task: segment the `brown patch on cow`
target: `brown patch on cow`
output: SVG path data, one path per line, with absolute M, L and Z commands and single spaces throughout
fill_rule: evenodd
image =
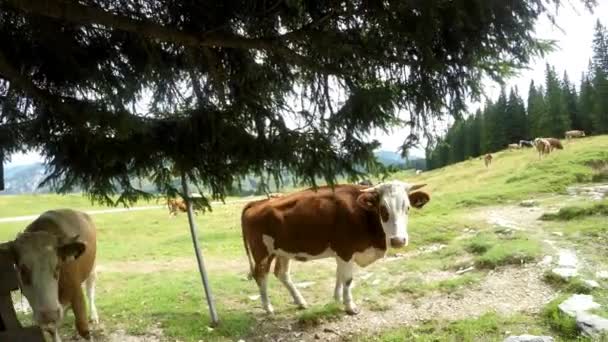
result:
M 387 207 L 381 204 L 379 212 L 381 218 L 383 222 L 387 222 L 389 219 L 389 213 Z
M 417 191 L 412 193 L 408 194 L 410 203 L 412 206 L 418 209 L 422 208 L 424 205 L 430 201 L 430 195 L 427 193 L 423 191 Z
M 545 138 L 549 143 L 550 144 L 552 149 L 554 148 L 562 150 L 563 149 L 563 145 L 562 145 L 560 140 L 556 138 Z
M 378 211 L 380 199 L 380 194 L 376 192 L 365 192 L 357 196 L 356 201 L 362 208 L 366 210 L 375 212 Z

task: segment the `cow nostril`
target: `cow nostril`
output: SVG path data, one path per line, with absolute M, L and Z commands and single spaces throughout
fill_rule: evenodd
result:
M 395 248 L 399 248 L 404 246 L 406 241 L 406 239 L 404 238 L 391 238 L 390 241 L 391 247 Z

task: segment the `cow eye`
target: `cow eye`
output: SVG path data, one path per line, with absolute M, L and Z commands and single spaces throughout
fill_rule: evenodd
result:
M 27 266 L 23 265 L 22 265 L 20 266 L 19 267 L 19 275 L 24 285 L 30 285 L 31 283 L 31 272 Z

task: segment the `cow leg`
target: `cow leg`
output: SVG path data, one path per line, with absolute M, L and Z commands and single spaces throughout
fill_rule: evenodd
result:
M 354 263 L 351 261 L 347 262 L 338 257 L 337 260 L 339 277 L 341 278 L 343 285 L 343 299 L 345 307 L 345 311 L 350 315 L 355 315 L 359 313 L 357 307 L 352 298 L 352 294 L 351 290 L 353 283 L 353 275 Z
M 262 305 L 264 309 L 268 314 L 273 314 L 274 310 L 269 300 L 268 293 L 268 275 L 271 264 L 274 255 L 268 255 L 259 262 L 256 262 L 254 269 L 254 277 L 259 288 L 261 301 Z
M 342 303 L 343 299 L 342 293 L 343 289 L 343 282 L 341 274 L 340 262 L 338 260 L 338 264 L 336 274 L 336 280 L 334 292 L 334 300 L 339 303 Z
M 95 301 L 95 288 L 97 276 L 96 273 L 96 267 L 94 266 L 89 276 L 86 280 L 86 292 L 88 300 L 89 306 L 90 315 L 90 319 L 93 324 L 98 325 L 99 323 L 99 319 Z
M 290 259 L 286 257 L 278 256 L 275 262 L 275 276 L 283 283 L 290 293 L 293 298 L 295 304 L 301 309 L 307 308 L 307 304 L 303 297 L 299 291 L 294 285 L 291 279 L 290 274 Z
M 74 286 L 74 293 L 71 301 L 72 309 L 74 313 L 75 318 L 76 328 L 80 336 L 90 341 L 91 336 L 88 324 L 85 299 L 81 286 Z

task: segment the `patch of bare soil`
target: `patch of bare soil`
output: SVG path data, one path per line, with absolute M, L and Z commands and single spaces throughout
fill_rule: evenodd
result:
M 132 335 L 128 334 L 125 330 L 120 329 L 110 332 L 106 332 L 102 330 L 97 330 L 93 332 L 92 342 L 158 342 L 165 341 L 166 339 L 161 329 L 157 327 L 149 329 L 146 334 L 142 335 Z M 77 336 L 74 336 L 70 338 L 63 338 L 63 341 L 68 342 L 80 342 L 84 340 Z
M 450 294 L 436 293 L 415 299 L 405 296 L 396 296 L 387 311 L 377 312 L 366 310 L 366 304 L 361 305 L 363 311 L 356 317 L 345 317 L 338 321 L 325 323 L 309 329 L 302 330 L 296 321 L 280 322 L 282 331 L 277 333 L 277 322 L 266 320 L 260 323 L 262 331 L 266 331 L 255 338 L 260 341 L 303 341 L 320 340 L 327 341 L 350 340 L 352 336 L 363 333 L 372 334 L 387 328 L 402 325 L 413 325 L 432 320 L 457 320 L 476 317 L 491 311 L 506 314 L 518 312 L 535 313 L 546 303 L 554 298 L 555 294 L 554 290 L 542 281 L 542 273 L 536 265 L 521 267 L 507 267 L 491 273 L 477 285 Z

